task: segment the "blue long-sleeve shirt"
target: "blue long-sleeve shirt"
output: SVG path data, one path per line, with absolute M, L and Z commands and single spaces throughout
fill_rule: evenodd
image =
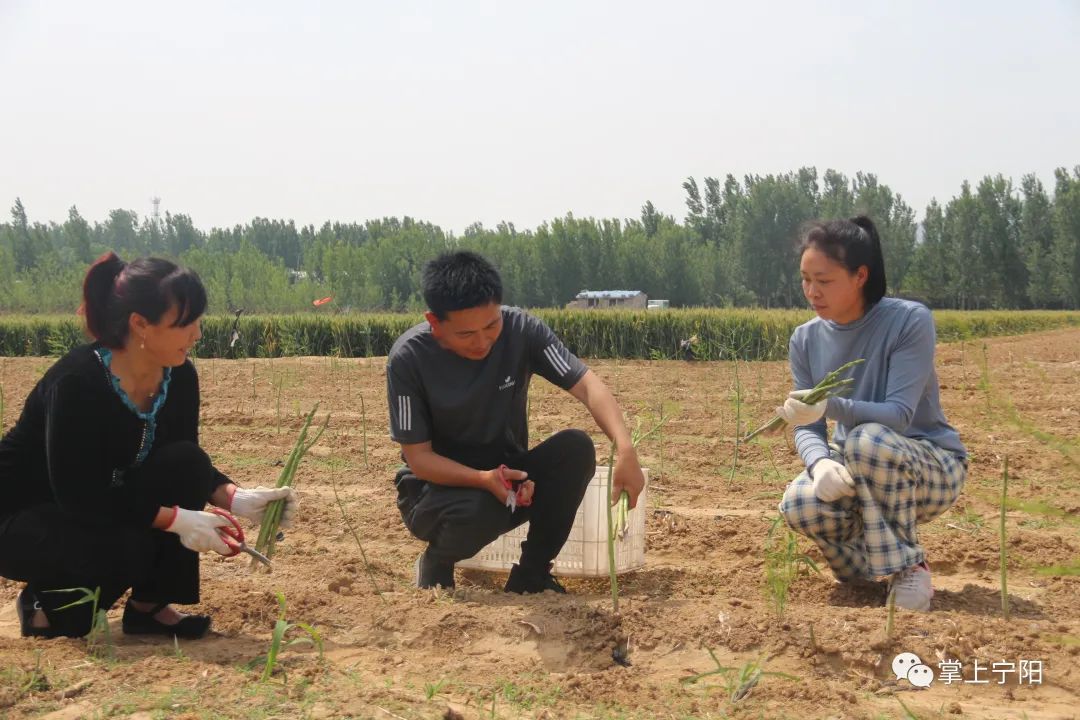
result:
M 829 456 L 826 418 L 836 421 L 833 442 L 842 447 L 848 432 L 859 424 L 880 423 L 909 438 L 929 440 L 938 446 L 957 455 L 967 456 L 956 430 L 946 421 L 940 405 L 939 384 L 934 365 L 936 334 L 932 313 L 922 304 L 895 298 L 883 298 L 859 319 L 847 325 L 816 318 L 796 328 L 789 342 L 789 359 L 796 390 L 812 388 L 830 372 L 853 359 L 864 358 L 865 362 L 853 368 L 849 374 L 855 381 L 850 396 L 829 398 L 824 418 L 816 423 L 795 428 L 796 448 L 808 469 L 819 459 Z

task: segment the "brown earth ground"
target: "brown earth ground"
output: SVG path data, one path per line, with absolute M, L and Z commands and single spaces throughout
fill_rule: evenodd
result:
M 460 571 L 455 594 L 410 589 L 412 565 L 422 545 L 408 535 L 396 510 L 390 479 L 400 459 L 387 434 L 383 359 L 198 360 L 203 392 L 202 440 L 222 470 L 243 484 L 273 484 L 306 412 L 316 400 L 333 413 L 329 431 L 298 472 L 303 518 L 280 545 L 273 574 L 251 572 L 246 561 L 204 555 L 203 611 L 214 615 L 216 634 L 198 643 L 126 638 L 119 629 L 119 608 L 110 613 L 115 660 L 91 655 L 82 639 L 19 639 L 13 603 L 19 585 L 0 579 L 0 714 L 7 717 L 462 718 L 915 717 L 1080 718 L 1080 577 L 1076 576 L 1080 551 L 1080 330 L 1061 331 L 939 346 L 938 361 L 945 410 L 972 453 L 971 472 L 957 507 L 922 530 L 937 590 L 931 615 L 897 611 L 892 639 L 886 639 L 885 593 L 879 586 L 854 590 L 836 584 L 827 569 L 795 580 L 784 615 L 779 617 L 764 589 L 763 545 L 782 489 L 801 468 L 788 434 L 740 447 L 732 478 L 737 388 L 742 389 L 741 429 L 761 423 L 789 388 L 786 363 L 593 362 L 592 367 L 612 386 L 630 419 L 650 428 L 662 402 L 672 416 L 661 435 L 652 435 L 639 450 L 653 477 L 647 511 L 647 566 L 621 578 L 622 613 L 613 616 L 607 579 L 566 580 L 570 596 L 507 596 L 500 575 Z M 314 624 L 325 637 L 325 659 L 308 647 L 287 648 L 268 683 L 243 666 L 267 650 L 281 591 L 288 600 L 288 619 Z M 587 428 L 605 459 L 609 446 L 580 404 L 539 379 L 530 405 L 533 442 L 563 427 Z M 935 670 L 940 659 L 960 659 L 968 681 L 977 660 L 990 684 L 956 683 L 918 691 L 889 672 L 893 656 L 913 651 Z M 7 425 L 50 359 L 0 359 Z M 1003 620 L 999 590 L 998 507 L 1003 457 L 1010 466 L 1010 497 L 1022 502 L 1007 512 L 1011 620 Z M 992 662 L 1042 660 L 1042 684 L 1019 683 L 1015 673 L 1004 686 L 986 669 Z M 371 562 L 377 593 L 333 495 L 332 476 Z M 757 661 L 765 672 L 747 695 L 733 702 L 739 672 Z M 611 648 L 629 635 L 631 667 L 615 665 Z M 709 651 L 730 671 L 689 683 L 682 680 L 715 667 Z M 804 539 L 799 546 L 820 562 L 818 550 Z M 367 456 L 364 451 L 361 398 L 366 412 Z

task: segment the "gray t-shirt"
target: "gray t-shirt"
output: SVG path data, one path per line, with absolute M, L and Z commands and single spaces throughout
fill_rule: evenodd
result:
M 852 360 L 864 358 L 866 362 L 852 369 L 847 376 L 856 379 L 849 397 L 830 397 L 825 417 L 817 423 L 795 428 L 796 447 L 807 467 L 829 454 L 825 418 L 835 420 L 834 442 L 842 447 L 847 434 L 855 426 L 867 423 L 880 423 L 909 438 L 929 440 L 939 447 L 960 456 L 967 456 L 957 432 L 944 417 L 939 398 L 939 384 L 934 365 L 936 334 L 932 313 L 924 304 L 888 297 L 877 303 L 858 320 L 846 325 L 816 318 L 796 328 L 789 342 L 789 359 L 796 390 L 812 388 L 829 372 Z
M 573 355 L 543 322 L 518 308 L 502 307 L 503 329 L 487 357 L 478 361 L 465 358 L 439 346 L 427 321 L 415 326 L 396 339 L 388 357 L 387 382 L 391 439 L 400 444 L 431 442 L 434 452 L 473 467 L 499 464 L 505 457 L 528 450 L 527 391 L 533 373 L 568 391 L 587 372 L 587 367 Z

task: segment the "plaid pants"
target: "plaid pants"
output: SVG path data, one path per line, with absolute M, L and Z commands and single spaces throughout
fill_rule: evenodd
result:
M 962 490 L 967 474 L 967 461 L 925 440 L 910 439 L 880 424 L 870 423 L 854 427 L 847 436 L 842 454 L 834 445 L 832 459 L 845 464 L 855 483 L 856 494 L 831 503 L 822 501 L 813 493 L 813 481 L 805 469 L 787 488 L 779 507 L 790 528 L 816 541 L 837 578 L 844 580 L 888 575 L 925 561 L 925 553 L 918 541 L 917 525 L 936 519 L 952 506 Z

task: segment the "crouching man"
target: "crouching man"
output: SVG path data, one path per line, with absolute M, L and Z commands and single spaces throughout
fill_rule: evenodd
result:
M 406 465 L 397 474 L 398 506 L 407 528 L 428 545 L 415 564 L 416 587 L 454 587 L 454 563 L 471 557 L 500 535 L 530 520 L 519 562 L 513 566 L 504 590 L 517 593 L 566 592 L 551 573 L 552 563 L 569 536 L 577 510 L 595 470 L 595 447 L 584 430 L 566 429 L 528 449 L 527 394 L 532 374 L 538 374 L 571 394 L 587 407 L 597 424 L 618 448 L 613 476 L 613 498 L 626 490 L 633 508 L 644 485 L 644 477 L 619 408 L 607 386 L 560 342 L 544 323 L 520 309 L 502 306 L 502 280 L 489 261 L 472 252 L 453 252 L 429 262 L 423 271 L 422 288 L 427 307 L 426 319 L 397 338 L 387 360 L 387 390 L 392 440 L 400 444 Z

